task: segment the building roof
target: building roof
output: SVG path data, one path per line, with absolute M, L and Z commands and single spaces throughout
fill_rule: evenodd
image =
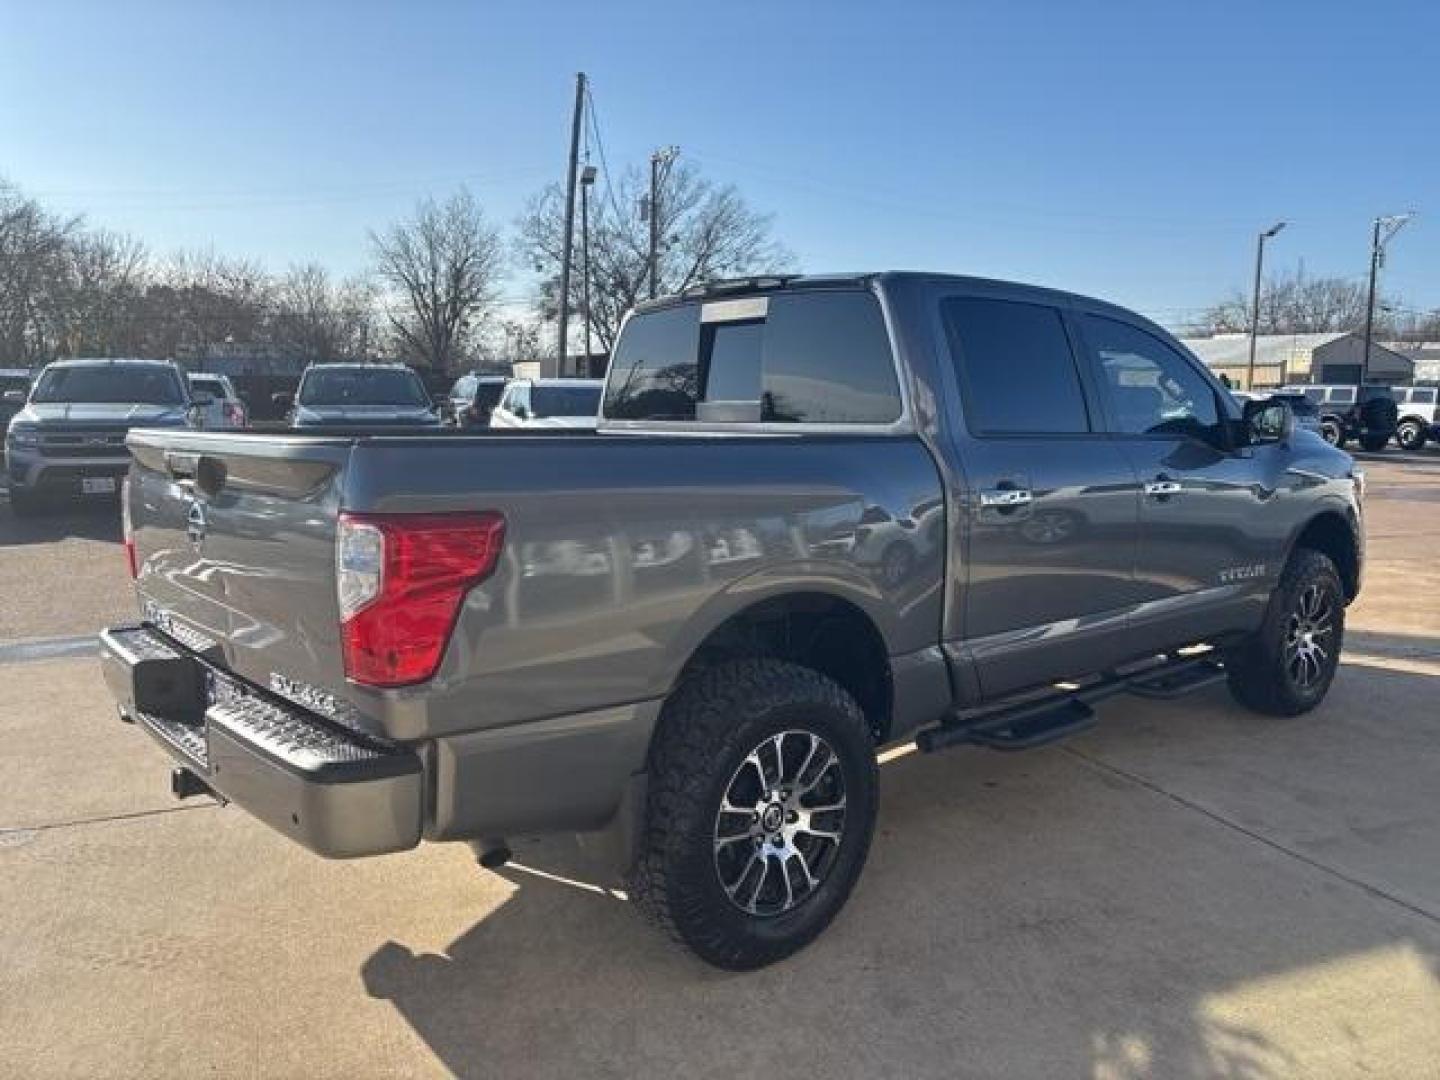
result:
M 1256 337 L 1256 365 L 1278 365 L 1300 353 L 1307 353 L 1346 336 L 1345 332 L 1260 335 Z M 1250 335 L 1243 333 L 1228 333 L 1202 338 L 1186 337 L 1181 342 L 1209 366 L 1242 366 L 1248 363 Z
M 1280 365 L 1300 355 L 1307 355 L 1339 339 L 1360 336 L 1352 332 L 1335 332 L 1261 335 L 1256 338 L 1256 366 Z M 1250 336 L 1244 333 L 1227 333 L 1206 337 L 1187 337 L 1179 340 L 1209 367 L 1230 367 L 1243 366 L 1248 363 Z M 1402 361 L 1407 357 L 1373 340 L 1371 346 L 1372 364 L 1375 352 L 1388 353 Z

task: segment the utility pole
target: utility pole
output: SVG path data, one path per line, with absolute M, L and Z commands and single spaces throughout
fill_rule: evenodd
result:
M 1286 225 L 1286 221 L 1280 221 L 1270 228 L 1258 234 L 1252 306 L 1252 313 L 1247 372 L 1246 390 L 1251 391 L 1254 387 L 1256 349 L 1260 311 L 1261 285 L 1265 241 L 1279 233 Z
M 1368 379 L 1378 271 L 1383 264 L 1385 246 L 1413 216 L 1415 212 L 1411 211 L 1402 214 L 1378 217 L 1373 222 L 1366 310 L 1363 339 L 1363 352 L 1360 373 L 1360 385 L 1364 385 Z
M 582 170 L 580 178 L 581 190 L 581 225 L 583 274 L 582 297 L 584 328 L 584 363 L 586 370 L 580 371 L 577 364 L 577 375 L 585 376 L 589 374 L 589 365 L 591 353 L 591 276 L 589 230 L 589 192 L 596 179 L 596 167 L 586 164 Z
M 576 75 L 576 89 L 571 131 L 568 162 L 562 262 L 558 322 L 558 340 L 556 374 L 563 370 L 567 354 L 569 288 L 572 257 L 575 199 L 579 145 L 586 81 L 586 77 L 583 72 Z
M 646 209 L 649 220 L 648 275 L 648 294 L 651 299 L 656 298 L 658 291 L 658 263 L 660 236 L 660 189 L 671 165 L 679 153 L 679 147 L 671 146 L 652 153 L 650 164 L 650 191 Z

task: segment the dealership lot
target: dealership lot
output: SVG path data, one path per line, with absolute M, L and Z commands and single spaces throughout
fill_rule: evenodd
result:
M 668 946 L 601 885 L 581 852 L 565 841 L 518 845 L 518 864 L 498 874 L 479 871 L 465 847 L 444 845 L 359 863 L 324 863 L 235 811 L 169 799 L 164 755 L 137 732 L 118 723 L 91 658 L 64 656 L 73 639 L 132 612 L 112 507 L 21 522 L 0 509 L 0 907 L 0 1075 L 549 1075 L 743 1076 L 804 1066 L 819 1075 L 1440 1076 L 1440 715 L 1440 561 L 1440 453 L 1369 459 L 1367 591 L 1351 612 L 1346 664 L 1326 705 L 1311 717 L 1275 722 L 1240 712 L 1221 689 L 1176 704 L 1125 700 L 1106 705 L 1096 732 L 1053 749 L 1011 756 L 974 751 L 888 760 L 876 847 L 853 902 L 830 932 L 795 960 L 751 976 L 720 975 Z

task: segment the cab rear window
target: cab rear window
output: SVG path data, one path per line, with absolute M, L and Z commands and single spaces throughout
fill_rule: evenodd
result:
M 879 424 L 892 422 L 901 416 L 901 399 L 886 327 L 876 297 L 864 290 L 814 290 L 682 305 L 632 316 L 618 345 L 607 385 L 604 414 L 607 418 L 662 421 L 691 420 L 782 423 Z

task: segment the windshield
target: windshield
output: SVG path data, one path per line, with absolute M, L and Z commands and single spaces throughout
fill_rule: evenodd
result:
M 192 392 L 219 398 L 227 397 L 224 385 L 219 379 L 211 378 L 199 378 L 191 376 L 189 381 Z
M 531 392 L 531 415 L 538 418 L 553 417 L 594 417 L 598 411 L 601 388 L 597 386 L 534 386 Z
M 32 396 L 35 403 L 138 403 L 171 406 L 183 405 L 184 399 L 179 380 L 173 371 L 163 367 L 116 365 L 51 368 L 43 373 Z
M 382 368 L 370 370 L 351 368 L 315 368 L 306 373 L 297 403 L 305 407 L 379 406 L 424 407 L 429 406 L 429 399 L 419 378 L 413 371 Z

